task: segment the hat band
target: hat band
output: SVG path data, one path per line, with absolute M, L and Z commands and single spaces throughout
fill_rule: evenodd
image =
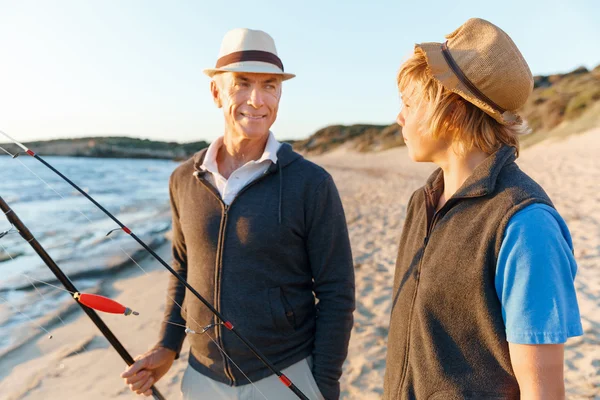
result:
M 447 63 L 458 79 L 480 100 L 488 104 L 494 108 L 501 113 L 503 113 L 507 110 L 499 106 L 482 93 L 466 76 L 455 61 L 452 56 L 448 48 L 447 41 L 441 45 L 443 55 Z
M 278 56 L 272 53 L 264 51 L 256 50 L 246 50 L 231 53 L 224 56 L 218 59 L 216 64 L 216 68 L 220 68 L 233 63 L 248 61 L 253 61 L 264 62 L 272 64 L 278 67 L 283 71 L 284 69 L 282 62 Z

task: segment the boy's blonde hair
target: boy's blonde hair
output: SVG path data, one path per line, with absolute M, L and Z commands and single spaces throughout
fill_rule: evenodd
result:
M 447 89 L 429 74 L 427 60 L 421 48 L 416 48 L 414 54 L 401 66 L 397 76 L 397 83 L 400 91 L 415 98 L 417 102 L 422 101 L 427 107 L 426 115 L 421 123 L 421 127 L 435 138 L 449 140 L 458 146 L 459 151 L 463 152 L 476 148 L 490 154 L 496 151 L 504 144 L 515 148 L 518 156 L 519 148 L 518 136 L 530 132 L 527 124 L 509 126 L 501 124 L 483 111 L 457 94 Z M 412 93 L 405 93 L 406 89 L 412 83 L 416 90 Z

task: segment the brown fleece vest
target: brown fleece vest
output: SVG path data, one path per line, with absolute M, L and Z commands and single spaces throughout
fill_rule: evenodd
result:
M 553 205 L 543 189 L 516 166 L 514 148 L 504 146 L 480 164 L 454 196 L 437 213 L 434 209 L 443 190 L 443 174 L 441 170 L 434 172 L 425 186 L 414 193 L 409 203 L 405 224 L 400 242 L 394 283 L 392 312 L 388 342 L 387 368 L 384 386 L 384 399 L 519 399 L 519 388 L 511 366 L 500 303 L 495 288 L 495 274 L 498 255 L 507 223 L 516 212 L 533 203 Z

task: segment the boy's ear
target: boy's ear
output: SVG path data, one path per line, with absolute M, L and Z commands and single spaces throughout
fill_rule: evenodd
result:
M 463 99 L 458 100 L 454 101 L 450 104 L 445 124 L 448 131 L 452 132 L 458 129 L 456 124 L 466 112 L 466 106 Z

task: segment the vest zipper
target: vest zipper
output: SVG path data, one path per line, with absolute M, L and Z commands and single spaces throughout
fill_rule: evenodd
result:
M 405 348 L 405 354 L 400 385 L 399 384 L 397 395 L 401 397 L 400 393 L 405 383 L 409 361 L 410 344 L 414 306 L 416 300 L 420 278 L 420 273 L 427 245 L 432 232 L 438 220 L 438 218 L 441 210 L 445 208 L 448 203 L 448 201 L 440 210 L 436 211 L 435 210 L 430 223 L 428 220 L 428 225 L 426 229 L 426 235 L 424 239 L 422 255 L 415 275 L 415 288 L 409 312 L 409 321 L 407 331 L 407 342 Z M 426 191 L 426 207 L 430 207 L 429 201 L 429 197 Z M 427 210 L 427 214 L 429 215 L 429 210 Z
M 236 196 L 229 205 L 225 203 L 216 190 L 203 179 L 196 175 L 195 176 L 208 191 L 215 196 L 222 206 L 222 216 L 219 231 L 219 237 L 217 249 L 217 255 L 215 277 L 215 297 L 213 303 L 217 311 L 221 311 L 220 303 L 221 293 L 221 272 L 223 265 L 223 257 L 225 236 L 229 210 L 238 197 L 250 187 L 266 178 L 269 174 L 268 169 L 263 175 L 251 182 L 239 191 Z M 224 370 L 227 377 L 231 382 L 230 386 L 235 386 L 235 380 L 228 357 L 223 354 Z M 222 325 L 217 324 L 216 316 L 212 316 L 215 324 L 215 329 L 216 339 L 224 353 L 225 349 L 222 337 Z
M 425 251 L 434 228 L 438 221 L 441 213 L 444 209 L 448 209 L 457 202 L 462 199 L 468 199 L 480 197 L 480 195 L 465 195 L 467 196 L 453 197 L 448 200 L 441 209 L 434 212 L 430 223 L 429 220 L 423 244 L 423 250 L 416 275 L 416 286 L 410 308 L 409 313 L 409 322 L 407 332 L 407 342 L 401 380 L 397 394 L 400 395 L 401 390 L 404 385 L 406 379 L 406 375 L 408 367 L 410 344 L 413 312 L 414 304 L 417 296 L 420 273 L 425 253 Z M 436 207 L 432 203 L 427 191 L 425 191 L 426 203 L 426 207 Z M 429 210 L 427 212 L 429 216 Z

